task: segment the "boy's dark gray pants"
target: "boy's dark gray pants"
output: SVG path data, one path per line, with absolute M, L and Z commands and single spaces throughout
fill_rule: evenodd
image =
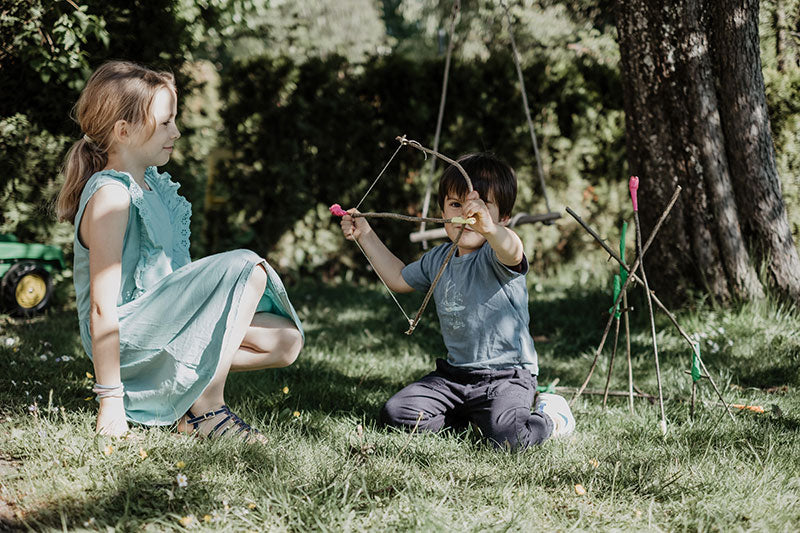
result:
M 412 428 L 417 425 L 420 431 L 438 431 L 447 426 L 461 428 L 472 422 L 497 446 L 516 448 L 540 444 L 551 435 L 553 427 L 552 419 L 541 413 L 530 413 L 536 389 L 536 380 L 527 369 L 508 369 L 498 370 L 458 368 L 439 358 L 436 362 L 436 370 L 404 388 L 388 400 L 381 411 L 382 423 L 399 427 Z

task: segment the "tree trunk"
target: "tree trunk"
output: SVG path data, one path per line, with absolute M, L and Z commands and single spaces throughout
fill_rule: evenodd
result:
M 723 126 L 727 140 L 727 148 L 741 221 L 748 241 L 752 243 L 751 249 L 758 259 L 766 261 L 771 282 L 795 300 L 800 302 L 800 263 L 787 217 L 777 170 L 762 76 L 758 31 L 758 0 L 713 0 L 711 7 L 717 15 L 712 18 L 711 31 L 712 47 L 718 51 L 714 63 L 721 100 L 727 103 L 721 110 Z
M 667 3 L 656 0 L 615 0 L 625 103 L 628 159 L 632 173 L 640 176 L 640 216 L 645 236 L 649 232 L 678 183 L 685 190 L 646 258 L 654 285 L 678 296 L 697 286 L 705 287 L 713 296 L 726 300 L 732 297 L 748 299 L 764 297 L 754 263 L 768 251 L 772 280 L 782 292 L 800 300 L 800 279 L 792 279 L 785 267 L 798 262 L 782 201 L 769 128 L 758 53 L 757 6 L 742 6 L 736 10 L 715 5 L 723 0 L 679 0 Z M 739 24 L 735 33 L 723 21 L 711 19 L 722 15 L 731 23 Z M 752 36 L 750 24 L 755 32 L 755 60 L 752 54 Z

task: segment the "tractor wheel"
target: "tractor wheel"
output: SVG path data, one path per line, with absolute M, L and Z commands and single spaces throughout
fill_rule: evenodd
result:
M 2 278 L 2 299 L 4 306 L 8 308 L 11 314 L 26 316 L 32 315 L 45 309 L 50 302 L 52 295 L 52 287 L 50 275 L 41 265 L 31 262 L 21 262 L 13 265 Z

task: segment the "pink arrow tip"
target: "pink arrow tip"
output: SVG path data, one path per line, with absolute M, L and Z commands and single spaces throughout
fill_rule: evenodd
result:
M 347 213 L 347 212 L 343 210 L 339 203 L 338 205 L 338 203 L 331 205 L 329 208 L 330 212 L 335 216 L 342 217 L 348 214 Z
M 629 182 L 629 189 L 633 206 L 633 210 L 638 213 L 638 202 L 637 193 L 639 185 L 639 178 L 636 176 L 631 176 Z

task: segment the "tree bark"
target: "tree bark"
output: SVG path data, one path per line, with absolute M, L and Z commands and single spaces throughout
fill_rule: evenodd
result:
M 700 285 L 718 299 L 763 297 L 764 291 L 757 277 L 753 252 L 768 252 L 773 281 L 781 291 L 797 299 L 800 280 L 792 280 L 786 269 L 797 256 L 787 222 L 775 165 L 758 54 L 757 6 L 748 5 L 737 11 L 722 7 L 723 0 L 679 0 L 667 3 L 656 0 L 615 0 L 615 10 L 619 39 L 625 104 L 628 159 L 632 173 L 640 176 L 640 216 L 645 234 L 649 232 L 677 183 L 686 190 L 646 259 L 654 286 L 677 296 Z M 717 17 L 724 13 L 724 20 L 752 23 L 755 29 L 755 62 L 752 55 L 752 34 L 743 30 L 727 36 L 710 30 L 728 28 Z M 749 105 L 732 112 L 741 102 Z M 749 220 L 757 213 L 761 222 Z M 731 55 L 743 56 L 732 63 Z M 730 141 L 741 135 L 741 141 Z
M 771 283 L 800 303 L 800 263 L 788 221 L 775 159 L 761 66 L 758 30 L 758 0 L 712 0 L 715 16 L 711 18 L 711 38 L 716 51 L 715 71 L 719 84 L 720 99 L 727 104 L 720 109 L 739 212 L 746 238 L 752 243 L 751 252 L 757 255 L 757 259 L 766 261 Z

